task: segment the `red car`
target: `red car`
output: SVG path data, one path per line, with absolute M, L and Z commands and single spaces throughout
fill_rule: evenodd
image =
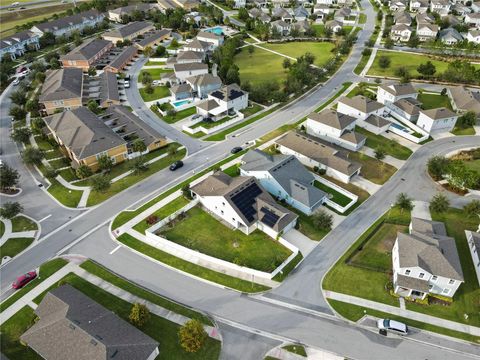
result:
M 17 289 L 19 289 L 23 287 L 28 283 L 37 277 L 37 275 L 36 271 L 31 271 L 17 278 L 13 284 L 12 283 L 12 288 Z

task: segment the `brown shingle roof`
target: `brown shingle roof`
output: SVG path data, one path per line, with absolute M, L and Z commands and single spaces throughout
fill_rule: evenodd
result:
M 420 112 L 432 119 L 437 120 L 456 116 L 456 114 L 452 111 L 446 108 L 442 107 L 443 108 L 439 108 L 427 110 L 420 110 Z
M 77 47 L 59 59 L 64 60 L 71 60 L 75 61 L 84 60 L 90 60 L 107 47 L 112 46 L 112 43 L 109 41 L 101 39 L 93 39 L 93 40 L 83 44 Z
M 67 68 L 50 71 L 47 71 L 45 80 L 42 86 L 39 102 L 71 99 L 82 97 L 83 77 L 83 71 L 79 68 Z
M 319 113 L 312 112 L 307 118 L 312 120 L 329 126 L 335 128 L 339 130 L 343 130 L 357 120 L 355 118 L 345 114 L 340 113 L 335 110 L 331 109 L 325 109 Z
M 338 101 L 347 105 L 364 113 L 370 113 L 375 111 L 384 107 L 381 103 L 361 95 L 357 95 L 352 98 L 343 97 Z

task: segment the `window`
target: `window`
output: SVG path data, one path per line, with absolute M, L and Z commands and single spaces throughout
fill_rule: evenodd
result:
M 455 280 L 451 279 L 450 278 L 449 283 L 451 285 L 455 283 Z
M 222 216 L 224 213 L 224 211 L 222 209 L 221 212 Z
M 232 218 L 232 221 L 235 222 L 236 221 L 235 218 Z
M 432 279 L 430 280 L 435 281 L 437 280 L 437 276 L 432 276 Z
M 225 202 L 222 202 L 222 205 L 225 206 Z
M 409 275 L 411 271 L 410 270 L 406 270 L 405 273 L 405 275 Z
M 448 295 L 450 293 L 450 289 L 444 288 L 446 289 L 443 289 L 442 293 Z
M 419 276 L 420 280 L 421 279 L 423 278 L 425 274 L 424 273 L 420 273 Z

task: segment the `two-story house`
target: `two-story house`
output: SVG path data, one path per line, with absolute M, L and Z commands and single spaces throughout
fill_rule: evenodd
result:
M 418 126 L 428 132 L 429 134 L 441 132 L 449 132 L 453 130 L 459 115 L 446 108 L 438 108 L 436 109 L 424 110 L 420 110 L 417 125 Z
M 123 26 L 119 27 L 115 29 L 104 33 L 102 36 L 103 39 L 113 42 L 115 44 L 120 41 L 126 41 L 124 40 L 132 41 L 139 36 L 149 32 L 156 30 L 153 24 L 149 22 L 145 21 L 135 21 Z
M 409 41 L 410 38 L 412 34 L 412 32 L 409 26 L 402 24 L 396 24 L 391 27 L 390 38 L 395 41 L 405 42 Z
M 200 41 L 202 41 L 211 44 L 211 45 L 209 49 L 211 51 L 215 50 L 219 46 L 223 45 L 224 41 L 224 36 L 222 35 L 218 35 L 212 32 L 205 31 L 201 31 L 197 34 L 196 38 Z
M 441 16 L 447 16 L 450 10 L 451 5 L 449 0 L 431 0 L 430 5 L 430 11 L 438 13 Z
M 480 233 L 478 232 L 471 231 L 467 230 L 465 230 L 466 237 L 468 245 L 477 276 L 477 280 L 480 286 Z
M 184 82 L 187 78 L 204 74 L 208 74 L 208 65 L 203 63 L 182 63 L 180 64 L 174 64 L 173 68 L 175 76 L 180 82 Z
M 88 71 L 90 67 L 102 57 L 106 54 L 111 50 L 114 44 L 110 41 L 99 39 L 93 39 L 77 47 L 65 55 L 61 56 L 60 59 L 64 68 L 79 68 L 86 72 Z
M 457 86 L 455 87 L 449 87 L 447 90 L 447 94 L 451 102 L 452 107 L 455 111 L 463 113 L 470 111 L 474 112 L 480 120 L 480 91 L 473 92 L 475 91 L 470 90 L 463 86 Z
M 190 85 L 194 96 L 201 99 L 207 98 L 209 94 L 216 90 L 220 89 L 222 87 L 222 83 L 220 78 L 209 73 L 205 74 L 186 78 L 186 83 Z
M 384 105 L 376 101 L 361 95 L 358 95 L 351 98 L 345 97 L 340 98 L 337 109 L 339 113 L 345 114 L 358 119 L 366 119 L 370 115 L 376 115 L 380 116 L 383 115 L 384 109 Z
M 365 143 L 366 139 L 363 135 L 359 134 L 354 131 L 355 128 L 356 118 L 343 113 L 338 112 L 332 109 L 325 109 L 319 113 L 312 113 L 307 116 L 306 125 L 306 130 L 308 134 L 325 140 L 332 143 L 343 147 L 349 150 L 356 151 L 360 149 Z
M 393 276 L 394 292 L 403 297 L 424 299 L 428 294 L 435 294 L 452 298 L 464 279 L 460 261 L 454 238 L 447 236 L 444 224 L 440 222 L 426 220 L 413 217 L 410 224 L 408 234 L 398 232 L 396 240 L 392 250 Z
M 80 32 L 86 27 L 94 27 L 104 20 L 104 14 L 95 10 L 91 10 L 83 12 L 70 16 L 58 18 L 60 19 L 34 25 L 31 29 L 31 31 L 41 36 L 48 32 L 53 34 L 56 38 L 63 35 L 69 35 L 76 31 Z
M 414 98 L 416 99 L 418 95 L 416 90 L 411 83 L 407 83 L 403 84 L 380 85 L 377 90 L 377 101 L 382 104 L 388 107 L 391 104 L 401 99 L 408 98 Z
M 428 0 L 412 0 L 411 2 L 410 0 L 409 8 L 411 12 L 426 13 L 429 7 L 429 4 Z
M 209 118 L 214 121 L 219 120 L 228 115 L 234 115 L 241 110 L 246 108 L 248 105 L 248 93 L 244 91 L 236 84 L 229 84 L 231 85 L 226 85 L 221 88 L 210 93 L 205 101 L 197 105 L 197 113 L 201 115 L 205 118 Z
M 480 30 L 478 30 L 470 29 L 467 34 L 467 36 L 466 38 L 468 42 L 471 42 L 476 44 L 480 44 Z
M 424 23 L 417 23 L 417 35 L 420 41 L 424 41 L 435 40 L 437 36 L 439 30 L 438 26 L 434 24 Z
M 442 43 L 449 45 L 453 45 L 459 42 L 463 41 L 463 36 L 455 29 L 450 27 L 450 28 L 443 29 L 439 31 L 439 38 Z
M 82 106 L 83 88 L 83 73 L 82 69 L 76 68 L 64 68 L 66 69 L 51 70 L 46 72 L 46 78 L 42 86 L 39 98 L 39 102 L 43 107 L 42 112 L 48 115 L 53 114 L 57 109 L 64 110 L 74 109 Z
M 470 26 L 475 27 L 480 29 L 480 13 L 471 13 L 465 15 L 464 22 Z
M 315 178 L 312 173 L 308 171 L 296 157 L 292 155 L 270 155 L 258 149 L 247 151 L 243 157 L 241 162 L 240 173 L 243 176 L 253 176 L 259 181 L 263 188 L 267 190 L 271 195 L 279 199 L 283 199 L 288 204 L 308 215 L 310 215 L 324 203 L 327 198 L 327 194 L 314 186 Z
M 22 56 L 26 52 L 30 50 L 40 50 L 40 44 L 39 42 L 40 36 L 32 31 L 27 30 L 0 39 L 0 58 L 4 58 L 4 55 L 9 54 L 12 60 L 16 59 L 18 56 Z

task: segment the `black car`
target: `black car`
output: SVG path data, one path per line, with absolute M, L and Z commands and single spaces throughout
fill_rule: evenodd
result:
M 235 147 L 231 149 L 231 153 L 234 154 L 235 154 L 243 150 L 242 147 Z
M 184 165 L 182 161 L 176 161 L 170 165 L 169 169 L 172 171 L 174 171 L 180 168 Z

